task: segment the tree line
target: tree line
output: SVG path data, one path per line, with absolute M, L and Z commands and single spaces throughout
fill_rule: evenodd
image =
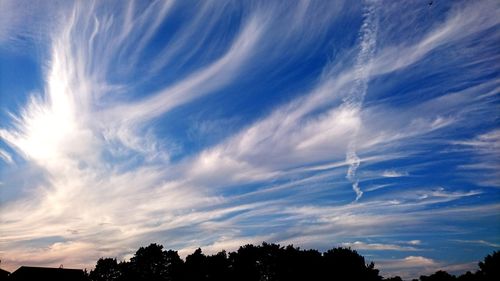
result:
M 328 280 L 393 281 L 402 281 L 399 276 L 388 278 L 384 278 L 380 275 L 373 262 L 367 263 L 365 258 L 352 249 L 339 247 L 328 250 L 322 253 L 316 250 L 306 250 L 290 245 L 285 247 L 265 242 L 257 246 L 249 244 L 242 246 L 235 252 L 222 251 L 213 255 L 205 255 L 199 248 L 182 260 L 177 251 L 169 250 L 164 250 L 162 245 L 154 244 L 139 248 L 130 261 L 119 261 L 115 258 L 100 258 L 97 262 L 95 268 L 89 272 L 88 277 L 91 281 L 227 281 L 231 280 L 250 281 Z M 412 281 L 485 281 L 500 280 L 500 252 L 494 252 L 479 263 L 479 270 L 473 273 L 468 272 L 457 277 L 441 270 L 429 276 L 422 276 Z

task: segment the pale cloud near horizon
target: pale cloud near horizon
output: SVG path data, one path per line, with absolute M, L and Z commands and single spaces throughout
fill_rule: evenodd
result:
M 52 34 L 43 91 L 33 95 L 17 113 L 13 113 L 12 126 L 0 126 L 0 137 L 28 165 L 41 170 L 45 180 L 33 183 L 27 195 L 2 204 L 0 245 L 3 264 L 11 268 L 26 263 L 42 265 L 66 264 L 90 268 L 100 256 L 127 257 L 146 241 L 157 242 L 159 238 L 185 254 L 201 245 L 207 252 L 234 249 L 243 243 L 258 243 L 264 240 L 328 248 L 334 243 L 369 250 L 415 251 L 420 243 L 414 240 L 409 245 L 370 243 L 354 240 L 365 235 L 382 235 L 389 229 L 417 229 L 436 215 L 420 208 L 482 194 L 480 190 L 453 191 L 444 187 L 425 186 L 418 191 L 401 191 L 338 206 L 289 205 L 294 199 L 280 193 L 292 190 L 306 198 L 316 185 L 342 192 L 332 179 L 345 174 L 350 163 L 344 157 L 354 137 L 360 162 L 372 164 L 405 157 L 413 151 L 391 151 L 391 146 L 426 138 L 461 121 L 461 104 L 446 104 L 433 99 L 416 106 L 412 112 L 377 104 L 360 105 L 354 109 L 342 105 L 352 87 L 362 79 L 366 85 L 372 79 L 408 68 L 437 48 L 483 31 L 500 23 L 493 17 L 478 19 L 479 12 L 487 12 L 492 3 L 456 8 L 448 18 L 411 44 L 384 47 L 371 54 L 372 60 L 361 60 L 358 66 L 332 62 L 325 65 L 320 77 L 293 100 L 281 103 L 261 117 L 248 123 L 226 138 L 178 161 L 172 160 L 173 151 L 166 142 L 149 130 L 150 122 L 177 108 L 221 91 L 263 61 L 259 56 L 269 52 L 269 61 L 279 55 L 285 43 L 303 40 L 298 46 L 312 44 L 320 35 L 298 28 L 302 25 L 308 31 L 324 29 L 338 14 L 340 10 L 316 11 L 313 4 L 292 5 L 293 17 L 276 20 L 264 7 L 250 8 L 223 50 L 205 50 L 216 54 L 206 64 L 190 70 L 184 77 L 139 98 L 133 96 L 135 86 L 113 80 L 115 61 L 120 71 L 127 71 L 125 56 L 139 65 L 145 47 L 174 8 L 171 2 L 158 1 L 147 7 L 135 7 L 132 1 L 113 15 L 101 10 L 99 2 L 78 3 L 64 19 L 56 34 Z M 454 145 L 498 152 L 498 130 L 480 135 L 475 140 L 455 141 Z M 188 44 L 189 29 L 186 34 L 154 59 L 153 73 L 171 65 L 176 53 Z M 380 264 L 389 270 L 403 269 L 411 265 L 429 270 L 442 264 L 421 256 L 409 256 L 404 259 Z M 474 213 L 487 216 L 499 211 L 498 205 L 492 204 L 480 209 L 457 207 L 442 212 Z M 222 193 L 236 185 L 265 183 L 258 191 L 226 195 Z M 376 175 L 382 178 L 396 178 L 410 176 L 404 169 L 386 169 Z M 250 236 L 244 230 L 255 232 L 263 227 L 266 215 L 278 217 L 264 226 L 283 230 Z M 13 19 L 11 27 L 0 27 L 0 43 L 20 26 Z M 197 21 L 207 20 L 216 9 L 205 3 Z M 15 166 L 16 160 L 6 151 L 0 149 L 0 159 Z M 269 30 L 276 26 L 284 30 L 289 24 L 292 28 L 280 38 Z M 419 109 L 429 107 L 429 116 L 420 116 Z M 23 244 L 30 241 L 40 241 L 43 246 Z M 307 12 L 318 14 L 316 20 L 305 16 Z M 264 193 L 276 196 L 259 201 Z M 204 238 L 198 235 L 203 232 L 212 233 Z M 487 94 L 489 87 L 478 91 Z M 457 94 L 468 95 L 467 89 Z M 443 114 L 448 110 L 458 114 Z M 74 253 L 86 253 L 81 258 Z M 396 113 L 400 119 L 391 120 Z
M 421 256 L 408 256 L 401 259 L 388 260 L 379 262 L 383 269 L 392 271 L 392 274 L 397 275 L 405 279 L 417 276 L 429 274 L 435 272 L 437 268 L 441 268 L 442 264 L 432 259 Z
M 423 275 L 428 275 L 434 273 L 439 270 L 443 270 L 453 274 L 462 274 L 467 271 L 473 272 L 478 269 L 477 262 L 464 263 L 458 264 L 447 264 L 443 261 L 439 261 L 423 256 L 408 256 L 400 259 L 382 260 L 379 263 L 383 269 L 382 272 L 383 274 L 387 272 L 387 276 L 401 276 L 403 279 L 416 278 Z
M 354 249 L 365 250 L 380 250 L 405 251 L 418 251 L 418 249 L 414 247 L 404 246 L 393 244 L 370 243 L 366 243 L 361 241 L 356 241 L 354 242 L 345 242 L 340 244 L 344 247 L 349 247 Z

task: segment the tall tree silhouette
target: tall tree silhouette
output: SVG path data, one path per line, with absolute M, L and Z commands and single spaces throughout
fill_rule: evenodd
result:
M 484 281 L 487 281 L 500 280 L 500 251 L 496 251 L 492 254 L 486 256 L 483 262 L 479 262 L 479 266 L 480 270 L 478 273 L 480 279 Z
M 185 271 L 186 281 L 208 280 L 207 267 L 207 257 L 203 254 L 201 249 L 199 247 L 195 252 L 191 254 L 186 257 L 185 267 Z
M 206 257 L 207 269 L 206 276 L 208 281 L 227 281 L 231 280 L 229 275 L 230 273 L 230 265 L 227 254 L 224 250 L 214 255 Z
M 118 281 L 122 279 L 122 274 L 123 272 L 116 259 L 114 258 L 101 258 L 97 261 L 95 269 L 90 272 L 89 277 L 92 281 Z
M 253 245 L 249 244 L 239 248 L 237 252 L 230 253 L 229 258 L 231 265 L 231 276 L 233 280 L 250 281 L 259 280 L 260 275 L 259 270 L 259 263 L 258 259 L 259 253 L 258 254 L 259 249 Z
M 178 255 L 176 251 L 163 251 L 163 246 L 156 244 L 151 244 L 145 248 L 141 247 L 130 260 L 128 268 L 130 280 L 139 281 L 155 281 L 176 280 L 180 278 L 182 274 L 182 268 L 183 262 Z
M 324 276 L 327 276 L 331 280 L 365 280 L 369 281 L 374 280 L 383 280 L 379 275 L 379 270 L 375 269 L 373 262 L 367 265 L 363 256 L 359 255 L 356 251 L 349 248 L 338 247 L 327 251 L 324 255 L 324 261 L 326 264 L 324 267 Z

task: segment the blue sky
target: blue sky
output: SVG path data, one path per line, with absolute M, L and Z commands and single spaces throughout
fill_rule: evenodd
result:
M 238 245 L 265 241 L 323 250 L 338 246 L 350 246 L 375 262 L 386 276 L 398 274 L 408 277 L 443 269 L 453 272 L 475 269 L 477 261 L 500 247 L 500 135 L 499 120 L 500 22 L 498 1 L 434 1 L 430 7 L 427 1 L 179 1 L 6 1 L 0 1 L 0 252 L 3 268 L 14 269 L 20 265 L 91 267 L 100 256 L 128 259 L 139 247 L 156 241 L 185 255 L 200 247 L 207 253 L 236 249 Z

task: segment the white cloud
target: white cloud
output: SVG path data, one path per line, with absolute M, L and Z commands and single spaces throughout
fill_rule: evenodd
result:
M 446 108 L 446 104 L 440 103 L 441 107 L 429 113 L 429 117 L 422 117 L 418 107 L 408 113 L 398 109 L 370 107 L 361 112 L 341 107 L 338 103 L 360 78 L 354 68 L 344 68 L 339 71 L 334 65 L 325 71 L 326 75 L 306 94 L 292 102 L 279 107 L 266 117 L 256 122 L 222 143 L 201 154 L 201 155 L 220 154 L 227 160 L 211 163 L 214 170 L 225 170 L 215 168 L 218 164 L 223 165 L 229 159 L 235 163 L 245 163 L 239 171 L 249 171 L 254 167 L 265 168 L 261 179 L 266 179 L 270 173 L 296 166 L 305 166 L 338 158 L 341 153 L 346 151 L 357 129 L 361 128 L 356 141 L 358 149 L 364 153 L 386 153 L 387 145 L 429 134 L 452 125 L 461 120 L 453 116 L 442 116 L 441 112 Z M 459 18 L 465 17 L 467 13 L 476 13 L 478 9 L 486 9 L 482 7 L 469 9 L 465 8 L 457 10 L 447 21 L 426 35 L 414 45 L 398 46 L 401 56 L 394 55 L 394 48 L 386 47 L 374 56 L 371 70 L 363 75 L 372 77 L 403 69 L 443 44 L 449 42 L 458 29 L 453 26 Z M 474 23 L 473 26 L 468 28 L 467 34 L 475 34 L 495 23 L 488 21 Z M 191 169 L 194 170 L 204 161 L 203 156 L 194 159 Z M 330 105 L 328 111 L 313 117 L 308 114 Z M 421 48 L 418 57 L 404 55 L 406 51 L 410 53 Z M 398 174 L 387 171 L 384 176 L 395 176 Z M 391 54 L 391 59 L 385 56 L 386 52 Z M 430 106 L 426 103 L 421 105 L 421 108 Z M 363 114 L 370 115 L 370 118 L 363 118 Z M 404 176 L 405 172 L 399 172 L 398 176 Z M 260 180 L 257 175 L 254 180 Z M 400 116 L 395 120 L 394 115 Z M 456 40 L 464 37 L 452 38 Z M 363 121 L 367 123 L 361 126 Z M 260 173 L 256 170 L 255 175 Z M 377 119 L 379 113 L 381 118 Z
M 438 263 L 431 259 L 420 256 L 409 256 L 400 261 L 400 264 L 395 264 L 395 266 L 408 267 L 417 267 L 430 266 L 434 266 Z
M 381 270 L 382 275 L 387 276 L 393 276 L 397 275 L 405 279 L 417 278 L 422 275 L 429 275 L 439 270 L 443 270 L 452 274 L 460 275 L 468 271 L 474 272 L 477 268 L 477 262 L 460 263 L 452 264 L 448 264 L 444 262 L 422 256 L 408 256 L 402 259 L 382 260 L 376 261 L 376 264 Z
M 340 244 L 345 247 L 349 247 L 354 249 L 365 250 L 383 250 L 402 251 L 414 251 L 419 250 L 413 247 L 405 246 L 404 246 L 393 244 L 370 243 L 367 243 L 360 241 L 357 241 L 353 242 L 347 242 Z
M 500 244 L 495 243 L 483 240 L 465 240 L 455 239 L 454 241 L 462 243 L 471 244 L 475 244 L 484 245 L 489 247 L 500 248 Z
M 416 278 L 421 275 L 425 275 L 433 273 L 440 268 L 443 264 L 432 259 L 426 257 L 420 256 L 408 256 L 402 259 L 382 260 L 376 261 L 378 268 L 380 268 L 382 275 L 397 275 L 405 279 Z
M 378 75 L 383 74 L 407 67 L 421 59 L 434 50 L 446 44 L 453 43 L 492 27 L 500 23 L 500 20 L 494 16 L 498 8 L 497 4 L 493 1 L 483 1 L 479 3 L 468 3 L 465 5 L 458 5 L 442 24 L 437 26 L 423 37 L 418 43 L 410 46 L 399 46 L 389 47 L 382 50 L 378 56 L 374 58 L 374 62 L 371 66 L 373 75 Z
M 475 138 L 471 140 L 457 141 L 453 142 L 453 144 L 467 146 L 472 147 L 479 150 L 483 153 L 494 153 L 498 155 L 500 147 L 500 129 L 496 129 L 489 132 L 479 135 Z
M 400 177 L 408 176 L 409 175 L 408 172 L 402 171 L 390 170 L 386 170 L 382 173 L 382 177 L 387 177 L 391 178 Z
M 5 162 L 9 164 L 12 164 L 13 162 L 12 156 L 4 150 L 0 149 L 0 158 Z
M 104 115 L 103 118 L 123 118 L 126 120 L 134 121 L 137 119 L 144 121 L 164 113 L 178 106 L 188 102 L 205 94 L 213 92 L 230 82 L 235 76 L 245 65 L 244 64 L 251 56 L 252 52 L 256 49 L 260 37 L 265 30 L 266 24 L 266 18 L 259 15 L 253 15 L 246 23 L 228 51 L 220 58 L 208 66 L 201 69 L 191 74 L 181 81 L 154 94 L 150 97 L 142 101 L 131 104 L 117 105 Z M 127 113 L 125 116 L 123 112 Z
M 488 132 L 480 134 L 471 139 L 465 140 L 458 140 L 451 142 L 456 146 L 459 151 L 464 151 L 472 153 L 472 156 L 469 163 L 457 166 L 457 169 L 461 170 L 461 173 L 469 177 L 469 180 L 481 186 L 494 187 L 500 187 L 500 171 L 499 173 L 500 164 L 499 160 L 500 156 L 500 130 L 494 129 Z M 478 173 L 478 171 L 489 171 L 486 173 Z
M 134 103 L 124 111 L 115 111 L 119 107 L 112 96 L 123 92 L 124 86 L 109 85 L 107 79 L 111 63 L 120 52 L 124 52 L 134 40 L 123 43 L 127 35 L 146 45 L 167 13 L 168 8 L 156 10 L 158 1 L 145 10 L 135 10 L 133 2 L 125 6 L 131 18 L 120 18 L 120 9 L 113 15 L 105 13 L 99 3 L 76 3 L 71 12 L 66 13 L 64 23 L 51 38 L 51 58 L 47 65 L 46 88 L 42 95 L 33 97 L 17 116 L 13 116 L 13 126 L 0 129 L 0 137 L 29 163 L 37 165 L 43 172 L 45 181 L 32 182 L 27 195 L 2 204 L 2 250 L 20 259 L 4 260 L 5 264 L 28 263 L 29 255 L 37 255 L 41 261 L 33 260 L 35 264 L 42 264 L 42 259 L 47 258 L 47 262 L 58 262 L 87 267 L 100 256 L 117 254 L 115 250 L 144 242 L 151 234 L 191 225 L 198 227 L 203 223 L 231 212 L 231 208 L 200 211 L 219 202 L 220 199 L 165 172 L 171 168 L 167 161 L 158 161 L 157 155 L 163 153 L 154 136 L 147 134 L 135 123 L 126 118 L 144 109 L 143 114 L 155 116 L 229 82 L 252 52 L 265 25 L 258 15 L 251 15 L 227 53 L 209 67 L 202 69 L 165 91 L 144 102 Z M 18 243 L 34 241 L 43 246 L 48 237 L 58 237 L 46 252 L 40 248 L 20 249 Z M 98 246 L 107 244 L 115 254 Z M 2 158 L 11 161 L 10 156 L 2 151 Z M 71 259 L 79 250 L 78 257 L 86 261 Z M 142 157 L 146 159 L 141 164 L 133 162 Z M 146 27 L 151 19 L 156 20 L 150 27 Z M 108 115 L 109 109 L 116 114 Z
M 361 163 L 376 162 L 404 156 L 383 146 L 418 137 L 453 124 L 458 120 L 441 114 L 440 109 L 446 108 L 445 102 L 426 118 L 420 116 L 419 107 L 406 115 L 400 110 L 372 106 L 364 109 L 340 105 L 351 87 L 360 82 L 356 100 L 365 94 L 369 78 L 408 67 L 443 44 L 492 26 L 497 22 L 479 21 L 475 9 L 464 9 L 414 44 L 382 49 L 379 54 L 368 48 L 355 67 L 336 61 L 327 66 L 317 83 L 295 100 L 281 106 L 222 142 L 176 164 L 169 162 L 169 151 L 164 149 L 162 140 L 148 130 L 149 121 L 179 106 L 222 89 L 257 64 L 252 59 L 266 53 L 265 60 L 272 60 L 271 54 L 293 52 L 278 48 L 299 41 L 297 47 L 317 43 L 313 40 L 324 23 L 333 20 L 328 8 L 312 12 L 315 2 L 295 10 L 294 17 L 303 21 L 283 21 L 282 28 L 288 32 L 278 43 L 268 28 L 277 21 L 264 9 L 250 10 L 227 48 L 212 60 L 159 91 L 144 94 L 145 99 L 134 99 L 134 85 L 111 83 L 109 77 L 115 75 L 126 78 L 134 73 L 124 73 L 136 65 L 124 65 L 123 57 L 133 57 L 140 62 L 143 49 L 172 8 L 168 2 L 159 1 L 146 8 L 132 1 L 111 15 L 99 9 L 104 4 L 80 2 L 62 18 L 65 22 L 52 37 L 51 59 L 47 64 L 46 88 L 41 97 L 33 97 L 14 119 L 12 127 L 0 129 L 0 137 L 29 162 L 39 166 L 45 178 L 29 187 L 28 195 L 2 205 L 2 255 L 19 256 L 4 263 L 35 263 L 40 265 L 69 264 L 76 267 L 89 267 L 101 256 L 127 256 L 146 241 L 169 241 L 171 247 L 187 252 L 197 246 L 206 246 L 209 252 L 225 247 L 230 249 L 241 243 L 264 240 L 327 247 L 330 241 L 346 241 L 348 236 L 383 235 L 392 230 L 413 230 L 429 223 L 434 216 L 491 214 L 498 211 L 498 206 L 482 209 L 453 208 L 429 212 L 421 211 L 420 206 L 476 195 L 478 191 L 451 192 L 425 189 L 416 194 L 394 194 L 397 198 L 343 205 L 311 206 L 303 202 L 297 207 L 289 197 L 248 203 L 264 193 L 269 194 L 300 188 L 304 198 L 316 185 L 329 192 L 342 185 L 328 182 L 350 163 L 343 158 L 352 140 L 356 136 L 356 149 Z M 265 180 L 272 182 L 259 190 L 235 196 L 221 196 L 216 187 L 231 187 L 239 183 L 252 183 Z M 355 241 L 353 246 L 375 249 L 408 250 L 414 247 Z M 434 266 L 437 262 L 424 257 L 411 256 L 395 263 L 404 266 L 412 262 L 422 266 Z M 18 245 L 57 236 L 57 242 L 37 242 L 42 246 L 26 249 Z M 265 229 L 272 226 L 279 227 L 265 235 L 248 237 L 245 232 Z M 0 42 L 15 28 L 0 26 Z M 170 62 L 168 56 L 160 59 L 156 68 L 161 69 Z M 384 175 L 400 176 L 402 172 L 387 170 Z M 11 157 L 1 149 L 0 156 L 9 163 Z M 364 118 L 365 113 L 384 115 L 379 118 Z M 182 50 L 189 40 L 178 40 Z M 482 142 L 491 142 L 491 137 L 478 138 Z M 363 64 L 373 54 L 373 63 Z M 268 220 L 269 214 L 280 218 Z M 465 28 L 464 36 L 456 33 Z M 83 252 L 82 258 L 72 258 Z M 307 29 L 299 30 L 307 22 Z

